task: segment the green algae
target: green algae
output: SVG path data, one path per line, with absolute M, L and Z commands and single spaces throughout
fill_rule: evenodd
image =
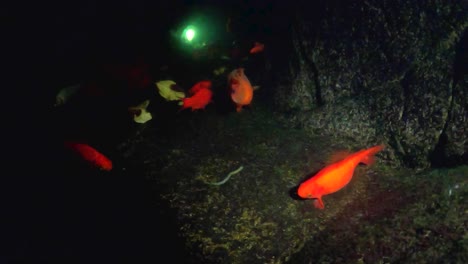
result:
M 450 258 L 454 263 L 466 261 L 467 246 L 465 197 L 467 193 L 466 183 L 467 167 L 418 172 L 405 169 L 397 169 L 387 164 L 384 155 L 378 155 L 376 164 L 372 166 L 358 166 L 350 184 L 338 192 L 324 197 L 325 210 L 314 209 L 311 201 L 298 200 L 294 195 L 294 188 L 303 180 L 325 166 L 330 154 L 340 150 L 355 151 L 364 147 L 353 141 L 334 141 L 328 138 L 311 136 L 304 131 L 281 126 L 266 108 L 256 107 L 253 111 L 223 116 L 209 112 L 193 120 L 191 137 L 163 145 L 163 140 L 156 147 L 154 131 L 146 129 L 146 140 L 139 141 L 140 157 L 147 159 L 148 177 L 158 188 L 161 197 L 176 210 L 180 234 L 186 241 L 187 247 L 197 261 L 204 263 L 301 263 L 376 263 L 423 262 Z M 223 185 L 212 186 L 205 183 L 218 181 L 240 166 L 244 166 L 244 170 Z M 157 158 L 143 153 L 156 148 L 165 148 Z

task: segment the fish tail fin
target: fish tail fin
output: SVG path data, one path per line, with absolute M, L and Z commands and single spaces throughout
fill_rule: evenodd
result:
M 384 149 L 385 146 L 382 144 L 370 148 L 365 151 L 365 155 L 363 157 L 360 162 L 365 164 L 367 165 L 371 165 L 375 162 L 375 158 L 374 155 Z

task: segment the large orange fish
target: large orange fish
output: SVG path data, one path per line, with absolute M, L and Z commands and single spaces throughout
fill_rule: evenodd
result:
M 203 109 L 207 106 L 206 105 L 210 103 L 212 98 L 211 83 L 210 81 L 201 81 L 195 85 L 189 90 L 189 94 L 192 94 L 192 96 L 187 98 L 183 98 L 180 104 L 182 105 L 181 111 L 182 110 L 187 108 L 191 108 L 193 112 L 194 111 L 199 109 Z
M 244 73 L 244 68 L 239 68 L 232 71 L 228 76 L 228 82 L 230 86 L 231 90 L 231 97 L 233 101 L 236 105 L 236 111 L 239 112 L 242 110 L 242 107 L 251 104 L 253 97 L 253 91 L 254 89 L 246 75 Z
M 92 147 L 88 145 L 83 143 L 69 142 L 68 141 L 64 143 L 65 147 L 69 148 L 75 152 L 82 158 L 87 162 L 103 170 L 110 171 L 112 168 L 112 161 L 109 159 L 104 155 Z
M 374 161 L 374 155 L 383 149 L 385 145 L 378 145 L 373 147 L 356 152 L 351 154 L 342 160 L 338 162 L 331 164 L 319 171 L 316 175 L 302 183 L 300 185 L 298 189 L 298 195 L 302 198 L 315 198 L 314 204 L 315 208 L 324 209 L 324 204 L 322 200 L 322 196 L 337 192 L 348 184 L 352 178 L 355 169 L 360 162 L 370 166 Z

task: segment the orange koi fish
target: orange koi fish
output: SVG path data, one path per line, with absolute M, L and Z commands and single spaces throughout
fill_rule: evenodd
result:
M 246 75 L 244 73 L 244 68 L 239 68 L 232 71 L 228 76 L 228 82 L 230 86 L 231 90 L 231 97 L 233 101 L 236 105 L 236 111 L 239 112 L 242 110 L 242 107 L 251 104 L 253 96 L 253 91 L 254 89 Z
M 316 175 L 300 184 L 297 194 L 302 198 L 315 198 L 314 204 L 315 208 L 324 209 L 324 204 L 322 200 L 322 196 L 337 192 L 348 184 L 352 178 L 355 169 L 360 162 L 370 166 L 374 161 L 374 155 L 384 149 L 384 145 L 378 145 L 367 149 L 365 149 L 351 154 L 342 160 L 338 162 L 331 164 L 319 171 Z
M 85 161 L 101 169 L 102 170 L 110 171 L 112 168 L 112 161 L 92 147 L 88 145 L 83 143 L 69 142 L 68 141 L 64 143 L 65 147 L 66 147 L 72 150 L 82 157 Z
M 212 98 L 211 83 L 210 81 L 201 81 L 195 85 L 189 90 L 189 94 L 193 94 L 192 96 L 187 98 L 183 98 L 180 104 L 182 106 L 181 110 L 188 108 L 191 108 L 193 112 L 194 111 L 199 109 L 203 109 L 207 106 L 206 105 L 210 103 Z

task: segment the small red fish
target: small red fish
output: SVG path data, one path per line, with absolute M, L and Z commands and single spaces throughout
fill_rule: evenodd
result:
M 374 155 L 384 149 L 384 145 L 378 145 L 367 149 L 365 149 L 351 154 L 342 160 L 338 162 L 331 164 L 319 171 L 316 175 L 302 183 L 300 185 L 298 189 L 298 195 L 302 198 L 315 198 L 314 204 L 315 208 L 324 209 L 324 204 L 321 197 L 338 191 L 347 185 L 353 177 L 354 170 L 359 163 L 363 163 L 370 166 L 374 161 Z
M 253 47 L 250 49 L 250 54 L 253 54 L 261 52 L 264 50 L 264 44 L 263 44 L 259 42 L 255 42 Z
M 181 102 L 182 106 L 181 110 L 188 108 L 191 108 L 193 112 L 194 111 L 199 109 L 203 109 L 207 106 L 206 105 L 210 103 L 212 98 L 211 83 L 211 81 L 201 81 L 192 87 L 189 91 L 190 94 L 194 94 L 192 96 L 187 98 L 183 98 Z
M 65 147 L 66 147 L 72 150 L 82 157 L 85 161 L 103 170 L 109 171 L 112 169 L 113 165 L 112 166 L 112 161 L 92 147 L 88 145 L 83 143 L 69 142 L 68 141 L 64 143 Z

